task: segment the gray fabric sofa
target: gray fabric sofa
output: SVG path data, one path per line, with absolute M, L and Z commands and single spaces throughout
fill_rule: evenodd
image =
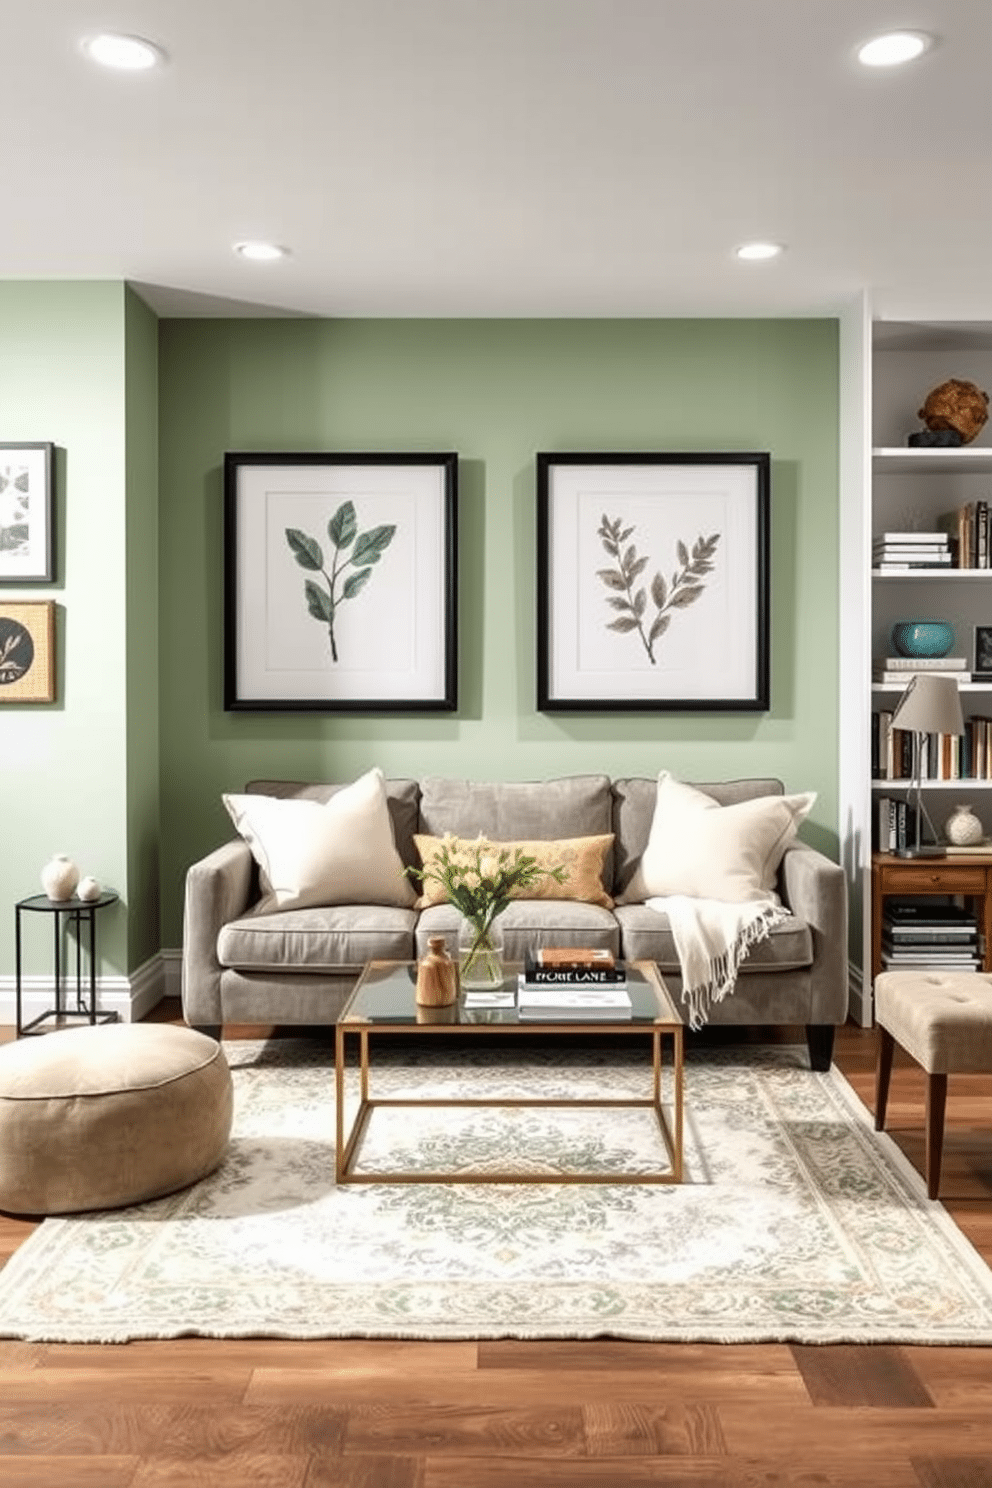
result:
M 248 846 L 238 837 L 189 868 L 186 883 L 183 959 L 183 1011 L 189 1025 L 215 1033 L 223 1023 L 320 1025 L 334 1022 L 363 965 L 370 959 L 416 959 L 426 951 L 429 935 L 456 934 L 460 916 L 449 903 L 420 910 L 362 904 L 251 913 L 259 895 L 257 871 Z M 615 841 L 604 867 L 604 885 L 611 896 L 623 896 L 647 843 L 657 798 L 654 778 L 612 778 L 597 773 L 532 783 L 483 783 L 432 778 L 387 780 L 387 797 L 396 845 L 404 864 L 420 866 L 413 835 L 552 840 L 612 833 Z M 779 871 L 778 890 L 791 915 L 745 959 L 734 993 L 712 1009 L 711 1023 L 738 1025 L 804 1024 L 813 1068 L 829 1068 L 835 1027 L 847 1017 L 846 886 L 842 868 L 797 839 L 787 848 Z M 522 960 L 526 951 L 542 944 L 598 946 L 625 957 L 655 961 L 679 998 L 679 965 L 666 917 L 640 903 L 616 903 L 614 907 L 560 900 L 515 900 L 499 918 L 508 958 Z M 723 805 L 784 791 L 777 779 L 752 779 L 698 785 Z M 256 780 L 247 792 L 326 801 L 340 786 Z

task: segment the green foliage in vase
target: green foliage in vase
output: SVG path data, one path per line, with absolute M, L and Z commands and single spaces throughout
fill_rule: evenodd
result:
M 333 547 L 330 574 L 326 569 L 323 549 L 318 541 L 298 528 L 285 528 L 287 541 L 295 560 L 304 570 L 321 574 L 327 588 L 314 579 L 306 579 L 304 589 L 308 612 L 313 618 L 327 626 L 332 659 L 335 663 L 339 660 L 335 632 L 335 620 L 340 604 L 357 596 L 369 581 L 373 567 L 381 558 L 396 532 L 396 525 L 381 525 L 359 533 L 355 505 L 350 499 L 340 505 L 328 523 L 327 533 Z
M 679 567 L 672 574 L 669 584 L 658 570 L 647 588 L 635 584 L 650 560 L 640 554 L 630 540 L 636 528 L 624 525 L 621 517 L 612 521 L 604 514 L 597 533 L 607 554 L 615 560 L 615 567 L 597 570 L 597 575 L 610 592 L 606 602 L 618 614 L 605 628 L 622 633 L 637 633 L 652 665 L 656 665 L 655 645 L 668 629 L 675 611 L 684 609 L 698 600 L 706 586 L 699 581 L 714 569 L 713 556 L 721 535 L 699 536 L 690 552 L 680 539 L 676 545 Z M 648 619 L 648 593 L 655 613 Z
M 447 833 L 435 858 L 423 868 L 407 867 L 404 872 L 422 884 L 428 880 L 437 883 L 473 929 L 473 941 L 462 968 L 464 975 L 469 974 L 475 962 L 489 952 L 489 932 L 493 921 L 509 904 L 514 893 L 534 887 L 545 877 L 562 884 L 568 873 L 564 864 L 548 869 L 541 867 L 535 858 L 519 848 L 511 849 L 481 837 L 469 845 Z

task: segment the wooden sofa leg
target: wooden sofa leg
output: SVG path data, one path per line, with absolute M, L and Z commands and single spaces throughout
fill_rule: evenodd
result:
M 211 1024 L 209 1025 L 189 1025 L 196 1031 L 214 1039 L 220 1042 L 222 1035 L 223 1024 Z
M 806 1034 L 811 1070 L 824 1072 L 829 1070 L 832 1060 L 835 1030 L 834 1025 L 806 1025 Z
M 878 1031 L 875 1101 L 875 1130 L 882 1131 L 884 1128 L 895 1041 L 892 1035 L 879 1024 Z
M 947 1074 L 929 1073 L 927 1083 L 926 1106 L 926 1135 L 925 1158 L 928 1197 L 932 1200 L 937 1199 L 939 1187 L 947 1087 Z

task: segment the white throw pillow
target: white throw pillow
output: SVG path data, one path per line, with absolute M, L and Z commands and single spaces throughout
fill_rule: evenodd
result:
M 623 900 L 633 902 L 656 896 L 681 895 L 739 903 L 774 898 L 775 875 L 786 848 L 816 800 L 816 793 L 763 796 L 724 807 L 705 793 L 674 779 L 664 770 L 658 776 L 656 805 L 648 844 Z
M 252 794 L 222 796 L 236 829 L 247 843 L 260 868 L 263 900 L 255 912 L 333 904 L 377 904 L 410 908 L 415 898 L 394 841 L 382 770 L 375 768 L 336 793 L 327 803 Z

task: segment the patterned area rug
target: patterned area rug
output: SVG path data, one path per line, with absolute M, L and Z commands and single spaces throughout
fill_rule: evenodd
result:
M 888 1138 L 874 1133 L 865 1110 L 839 1073 L 812 1074 L 802 1050 L 786 1048 L 699 1053 L 687 1059 L 687 1182 L 682 1186 L 451 1184 L 334 1186 L 332 1053 L 325 1042 L 290 1041 L 227 1045 L 236 1085 L 235 1129 L 229 1156 L 216 1174 L 187 1192 L 131 1209 L 43 1223 L 0 1274 L 0 1336 L 52 1341 L 112 1341 L 193 1334 L 221 1337 L 583 1338 L 606 1336 L 647 1340 L 992 1343 L 992 1275 Z M 651 1111 L 441 1108 L 376 1112 L 361 1151 L 361 1167 L 436 1170 L 437 1164 L 582 1172 L 611 1163 L 630 1170 L 656 1170 L 665 1156 Z M 571 1046 L 560 1058 L 525 1050 L 394 1054 L 373 1075 L 373 1094 L 645 1094 L 650 1071 L 634 1051 L 589 1050 L 579 1059 Z

